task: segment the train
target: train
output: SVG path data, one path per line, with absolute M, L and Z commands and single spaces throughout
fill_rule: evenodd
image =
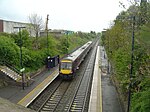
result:
M 74 73 L 79 67 L 79 66 L 86 56 L 92 47 L 92 41 L 90 41 L 86 43 L 82 46 L 76 50 L 72 53 L 68 55 L 69 56 L 63 58 L 60 60 L 59 69 L 59 76 L 61 76 L 63 78 L 73 78 L 75 74 Z

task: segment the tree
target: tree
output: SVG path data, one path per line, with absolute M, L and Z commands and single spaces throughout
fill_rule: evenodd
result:
M 69 41 L 67 37 L 65 36 L 61 38 L 61 43 L 60 41 L 61 47 L 61 49 L 63 54 L 67 54 L 69 49 L 68 50 L 69 46 Z
M 4 36 L 0 36 L 0 62 L 4 63 L 4 65 L 7 61 L 7 64 L 19 66 L 19 47 L 14 43 L 14 39 Z
M 141 24 L 145 24 L 148 18 L 147 17 L 147 0 L 141 0 L 140 7 L 140 16 Z
M 29 38 L 29 32 L 26 30 L 22 30 L 22 31 L 17 33 L 17 34 L 14 33 L 10 34 L 10 37 L 14 39 L 16 44 L 19 46 L 20 46 L 20 34 L 22 38 L 22 46 L 24 47 L 31 48 L 32 44 L 31 46 L 31 40 Z
M 41 17 L 36 14 L 31 14 L 29 17 L 30 26 L 32 27 L 35 34 L 35 45 L 36 43 L 35 48 L 38 49 L 38 39 L 40 30 L 43 28 L 43 22 L 42 17 Z

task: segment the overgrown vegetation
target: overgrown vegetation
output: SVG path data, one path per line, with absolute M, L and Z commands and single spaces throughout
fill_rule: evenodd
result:
M 76 33 L 68 35 L 65 35 L 65 33 L 62 37 L 58 37 L 50 36 L 49 34 L 48 41 L 48 50 L 47 47 L 47 37 L 40 37 L 37 39 L 34 39 L 37 37 L 30 37 L 28 32 L 26 30 L 22 30 L 22 32 L 17 33 L 19 34 L 14 34 L 0 33 L 0 64 L 6 64 L 6 63 L 20 70 L 20 46 L 22 46 L 22 57 L 23 67 L 25 68 L 25 72 L 30 72 L 35 71 L 45 65 L 45 60 L 47 56 L 51 56 L 52 57 L 58 55 L 61 57 L 68 53 L 66 51 L 68 46 L 68 52 L 70 52 L 76 48 L 80 46 L 89 40 L 92 40 L 93 38 L 93 34 L 87 33 L 82 33 L 81 32 L 82 36 Z M 22 37 L 22 42 L 20 39 L 20 34 Z M 37 47 L 37 43 L 38 45 L 38 50 Z M 95 34 L 94 39 L 96 36 Z
M 150 36 L 150 12 L 150 3 L 144 1 L 143 3 L 141 0 L 141 4 L 137 6 L 138 5 L 133 5 L 126 11 L 121 12 L 116 18 L 115 22 L 114 20 L 114 25 L 109 29 L 103 32 L 102 41 L 103 39 L 103 44 L 105 47 L 113 69 L 113 78 L 119 83 L 117 83 L 119 91 L 123 94 L 125 103 L 125 108 L 127 108 L 128 92 L 130 82 L 132 86 L 131 89 L 132 94 L 130 111 L 133 112 L 149 112 L 150 110 Z M 135 35 L 134 34 L 135 40 L 134 50 L 133 67 L 133 73 L 131 79 L 130 77 L 130 73 L 129 73 L 131 66 L 130 67 L 131 59 L 131 48 L 132 36 L 134 30 Z M 133 30 L 133 23 L 135 21 L 134 28 Z M 135 16 L 135 20 L 134 21 L 133 20 L 134 15 Z

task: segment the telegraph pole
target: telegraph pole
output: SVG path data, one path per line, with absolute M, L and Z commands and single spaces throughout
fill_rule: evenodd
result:
M 24 76 L 23 71 L 26 69 L 23 68 L 22 57 L 22 47 L 23 43 L 22 40 L 21 29 L 25 28 L 27 27 L 14 27 L 15 29 L 19 29 L 20 43 L 19 48 L 20 46 L 20 70 L 22 78 L 22 87 L 24 91 Z
M 48 25 L 49 15 L 47 13 L 46 24 L 46 28 L 45 28 L 47 35 L 47 54 L 49 54 L 49 50 L 48 46 L 49 48 L 48 39 Z

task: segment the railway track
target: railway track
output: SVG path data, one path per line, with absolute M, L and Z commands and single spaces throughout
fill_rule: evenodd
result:
M 52 111 L 52 112 L 56 110 L 56 108 L 59 103 L 61 99 L 65 93 L 67 89 L 70 84 L 70 82 L 68 82 L 62 81 L 60 85 L 58 87 L 53 93 L 53 94 L 50 95 L 50 96 L 38 110 L 38 111 L 43 112 L 48 111 Z
M 27 107 L 37 111 L 40 109 L 38 108 L 42 108 L 41 107 L 44 103 L 49 97 L 50 95 L 54 93 L 54 90 L 55 92 L 57 88 L 58 88 L 62 81 L 62 78 L 61 80 L 58 76 L 43 92 Z
M 45 111 L 54 112 L 64 112 L 77 111 L 75 112 L 83 111 L 87 111 L 88 109 L 88 102 L 90 93 L 93 69 L 94 61 L 95 61 L 96 47 L 94 47 L 89 54 L 90 55 L 86 57 L 84 62 L 81 64 L 80 68 L 82 68 L 83 69 L 79 69 L 75 74 L 75 78 L 72 80 L 68 81 L 57 78 L 34 102 L 30 105 L 29 104 L 29 108 L 33 109 L 39 112 L 47 112 Z

